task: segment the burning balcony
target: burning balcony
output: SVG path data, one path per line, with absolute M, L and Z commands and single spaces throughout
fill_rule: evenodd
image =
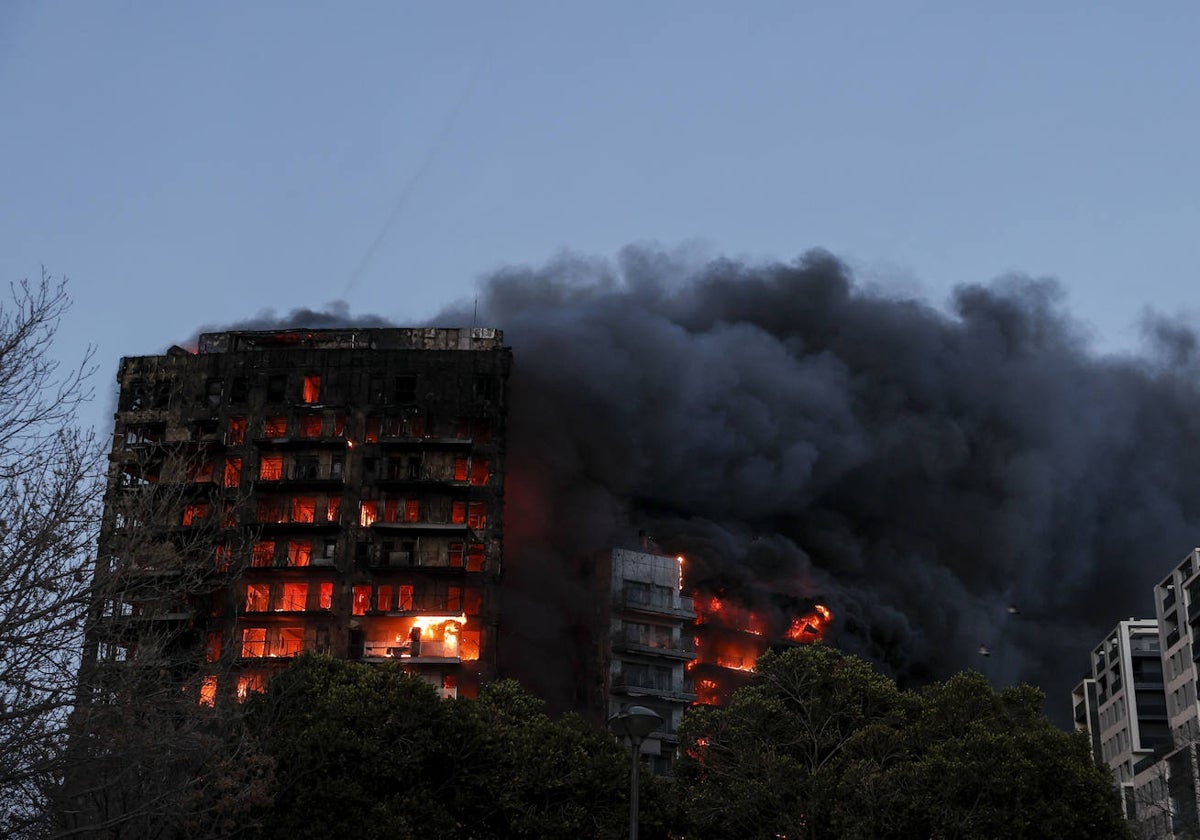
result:
M 479 656 L 480 634 L 478 630 L 467 628 L 467 615 L 459 614 L 426 614 L 408 618 L 370 618 L 364 624 L 363 658 L 370 660 L 402 660 L 413 663 L 454 663 L 477 660 Z

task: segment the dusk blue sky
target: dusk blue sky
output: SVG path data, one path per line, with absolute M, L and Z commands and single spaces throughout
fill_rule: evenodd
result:
M 1133 350 L 1145 309 L 1185 318 L 1193 314 L 1200 193 L 1197 183 L 1199 5 L 1192 3 L 667 2 L 547 3 L 5 2 L 0 5 L 0 276 L 11 282 L 46 270 L 71 277 L 76 306 L 63 327 L 63 354 L 96 344 L 102 393 L 110 390 L 119 356 L 158 353 L 207 326 L 344 299 L 353 313 L 415 323 L 472 294 L 478 278 L 503 265 L 543 263 L 562 249 L 611 260 L 626 244 L 647 242 L 695 255 L 788 261 L 814 246 L 828 249 L 851 266 L 859 283 L 941 305 L 955 284 L 986 282 L 1009 271 L 1059 279 L 1075 316 L 1092 331 L 1098 353 Z

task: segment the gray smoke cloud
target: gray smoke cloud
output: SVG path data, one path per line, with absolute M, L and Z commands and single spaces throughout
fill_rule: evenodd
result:
M 789 264 L 751 264 L 723 259 L 696 263 L 646 247 L 633 247 L 614 263 L 565 255 L 539 268 L 508 268 L 484 279 L 478 304 L 480 323 L 501 327 L 514 350 L 506 511 L 506 661 L 519 676 L 568 705 L 583 693 L 588 624 L 598 596 L 578 561 L 593 551 L 624 544 L 644 528 L 668 551 L 687 555 L 690 583 L 724 587 L 753 606 L 821 600 L 835 611 L 832 640 L 912 686 L 972 666 L 1001 684 L 1030 681 L 1047 690 L 1050 715 L 1065 723 L 1070 689 L 1086 668 L 1088 651 L 1119 619 L 1151 614 L 1150 587 L 1198 540 L 1200 397 L 1195 336 L 1186 326 L 1161 320 L 1149 324 L 1150 347 L 1140 358 L 1094 355 L 1052 281 L 1015 277 L 957 288 L 944 311 L 919 300 L 889 298 L 857 287 L 845 266 L 827 253 L 812 252 Z M 438 322 L 471 323 L 466 305 L 442 312 Z
M 206 325 L 200 327 L 189 342 L 194 346 L 201 333 L 239 330 L 308 329 L 355 327 L 367 328 L 397 326 L 383 316 L 371 315 L 352 315 L 348 302 L 340 300 L 328 303 L 325 309 L 312 309 L 305 307 L 297 307 L 282 315 L 269 308 L 264 309 L 252 317 L 223 325 Z

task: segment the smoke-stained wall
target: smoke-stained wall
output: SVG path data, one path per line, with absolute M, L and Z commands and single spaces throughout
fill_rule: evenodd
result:
M 1158 325 L 1159 344 L 1141 359 L 1097 357 L 1067 313 L 1054 282 L 1013 278 L 957 289 L 947 312 L 919 301 L 888 298 L 856 288 L 845 267 L 828 254 L 812 252 L 792 264 L 751 265 L 722 259 L 695 266 L 647 248 L 624 252 L 617 265 L 565 256 L 537 269 L 502 269 L 484 282 L 478 304 L 479 322 L 503 327 L 515 354 L 510 410 L 510 477 L 507 491 L 505 656 L 515 673 L 567 704 L 583 690 L 577 683 L 597 591 L 576 560 L 647 529 L 666 550 L 688 556 L 690 583 L 722 587 L 755 607 L 815 597 L 834 609 L 834 644 L 875 661 L 908 684 L 975 666 L 998 682 L 1033 681 L 1049 691 L 1049 712 L 1065 722 L 1070 688 L 1083 671 L 1090 646 L 1115 620 L 1149 612 L 1150 587 L 1172 560 L 1200 540 L 1200 407 L 1189 331 Z M 471 310 L 443 312 L 439 322 L 470 323 Z

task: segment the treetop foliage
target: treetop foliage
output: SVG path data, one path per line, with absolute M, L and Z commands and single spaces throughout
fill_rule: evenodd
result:
M 917 693 L 902 691 L 864 662 L 818 643 L 761 657 L 755 681 L 737 693 L 728 707 L 688 713 L 680 736 L 684 752 L 677 774 L 680 796 L 678 819 L 688 840 L 725 837 L 806 838 L 1122 838 L 1129 837 L 1109 771 L 1096 765 L 1084 737 L 1056 729 L 1042 713 L 1044 697 L 1038 689 L 1022 685 L 995 692 L 982 675 L 966 671 Z

